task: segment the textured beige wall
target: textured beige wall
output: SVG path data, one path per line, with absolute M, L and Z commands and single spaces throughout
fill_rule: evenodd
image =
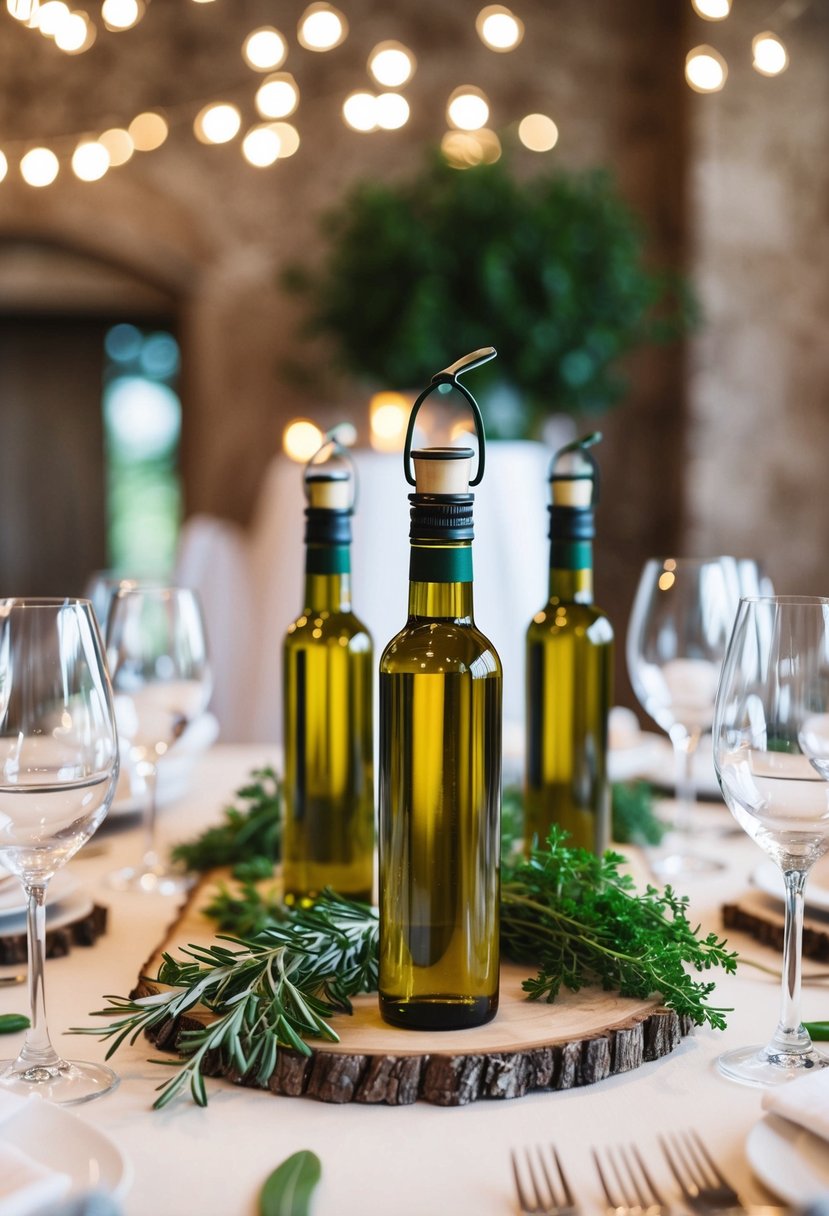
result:
M 824 2 L 780 6 L 779 14 L 801 14 L 777 31 L 790 50 L 790 68 L 778 78 L 763 78 L 751 68 L 751 36 L 768 27 L 769 6 L 759 0 L 740 0 L 728 21 L 717 27 L 698 21 L 694 28 L 723 53 L 731 69 L 725 90 L 716 95 L 694 97 L 691 105 L 690 194 L 693 240 L 690 263 L 704 309 L 704 322 L 691 346 L 688 383 L 692 424 L 688 442 L 687 546 L 697 552 L 728 551 L 762 558 L 781 593 L 829 595 L 829 583 L 824 556 L 829 546 L 829 502 L 825 493 L 829 447 L 829 121 L 829 6 Z

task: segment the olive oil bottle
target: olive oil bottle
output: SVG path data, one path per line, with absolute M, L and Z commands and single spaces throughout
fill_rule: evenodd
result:
M 411 541 L 408 621 L 385 649 L 380 664 L 380 812 L 379 816 L 380 928 L 379 1000 L 382 1018 L 398 1026 L 439 1030 L 474 1026 L 490 1020 L 497 1010 L 499 978 L 499 865 L 502 679 L 500 662 L 492 644 L 474 625 L 472 575 L 473 497 L 469 489 L 472 448 L 432 448 L 410 451 L 415 415 L 426 396 L 441 385 L 454 385 L 473 407 L 479 438 L 478 484 L 483 472 L 485 438 L 478 407 L 456 376 L 494 355 L 487 347 L 438 374 L 414 405 L 403 459 L 407 480 L 417 488 L 411 496 Z M 410 475 L 409 456 L 415 464 L 416 480 Z
M 373 655 L 370 634 L 351 610 L 350 549 L 354 485 L 353 469 L 337 454 L 322 464 L 314 457 L 306 468 L 304 481 L 307 498 L 305 580 L 302 614 L 289 626 L 283 648 L 284 817 L 282 842 L 284 897 L 287 904 L 309 904 L 327 887 L 354 899 L 371 901 L 373 881 L 374 816 L 372 702 Z
M 525 844 L 529 851 L 535 838 L 542 846 L 553 823 L 566 830 L 575 844 L 601 854 L 609 844 L 610 794 L 607 772 L 607 729 L 612 692 L 613 630 L 607 617 L 593 602 L 592 539 L 594 535 L 594 508 L 597 500 L 598 468 L 588 448 L 602 437 L 596 433 L 562 447 L 553 458 L 551 472 L 549 601 L 533 618 L 526 636 L 526 669 L 527 750 L 525 792 Z

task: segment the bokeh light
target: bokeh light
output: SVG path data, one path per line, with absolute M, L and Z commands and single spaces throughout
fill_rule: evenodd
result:
M 59 49 L 68 54 L 77 54 L 88 50 L 94 43 L 97 31 L 95 26 L 90 21 L 85 12 L 70 12 L 61 23 L 54 36 L 55 42 Z
M 57 156 L 50 149 L 42 147 L 33 148 L 23 156 L 20 165 L 20 170 L 24 180 L 31 186 L 40 188 L 50 185 L 57 177 L 59 170 L 59 162 Z
M 292 124 L 285 122 L 273 122 L 271 126 L 278 136 L 280 141 L 280 148 L 279 157 L 283 160 L 295 154 L 300 146 L 300 137 L 298 131 Z
M 280 67 L 285 60 L 288 50 L 287 42 L 281 33 L 273 27 L 265 26 L 252 31 L 245 40 L 242 50 L 243 57 L 249 66 L 256 71 L 267 71 Z
M 501 5 L 489 5 L 480 11 L 476 20 L 476 30 L 483 43 L 494 51 L 503 52 L 511 51 L 522 42 L 524 31 L 523 23 L 507 8 Z
M 298 418 L 288 423 L 284 429 L 282 438 L 283 448 L 287 456 L 296 462 L 305 463 L 319 450 L 324 438 L 322 430 L 308 419 Z
M 723 88 L 727 78 L 727 66 L 723 57 L 711 46 L 699 46 L 690 51 L 686 57 L 685 78 L 690 87 L 699 93 L 709 93 L 718 91 Z
M 692 6 L 699 16 L 712 21 L 717 21 L 725 19 L 729 15 L 731 7 L 731 0 L 692 0 Z
M 460 130 L 473 131 L 485 126 L 489 117 L 489 104 L 483 92 L 474 86 L 465 85 L 454 90 L 449 99 L 447 106 L 447 117 L 450 125 Z
M 385 452 L 394 452 L 403 450 L 411 405 L 409 400 L 401 394 L 394 392 L 379 392 L 372 397 L 369 404 L 370 430 L 370 444 L 375 450 Z
M 789 59 L 787 51 L 781 40 L 773 32 L 767 31 L 755 36 L 752 41 L 753 61 L 753 68 L 762 75 L 775 76 L 781 73 L 788 67 Z
M 267 167 L 275 163 L 281 153 L 281 139 L 271 124 L 262 124 L 253 127 L 246 133 L 242 142 L 242 152 L 248 163 L 255 167 Z
M 143 15 L 144 7 L 142 0 L 104 0 L 101 9 L 101 16 L 107 28 L 112 31 L 121 31 L 129 29 L 136 25 Z
M 323 52 L 330 50 L 341 44 L 347 36 L 348 28 L 344 15 L 327 3 L 318 2 L 310 5 L 305 11 L 299 21 L 297 35 L 300 45 L 307 50 Z
M 71 163 L 73 172 L 80 180 L 90 182 L 100 180 L 106 173 L 110 166 L 110 157 L 106 148 L 98 141 L 84 141 L 78 144 L 73 154 Z
M 348 126 L 359 132 L 369 132 L 375 130 L 377 126 L 377 99 L 373 94 L 366 92 L 354 92 L 346 99 L 343 105 L 343 117 Z
M 556 145 L 559 135 L 557 126 L 551 118 L 542 114 L 534 113 L 525 116 L 519 124 L 518 133 L 521 143 L 530 150 L 539 153 L 549 151 Z
M 142 152 L 153 151 L 162 145 L 168 137 L 169 129 L 166 119 L 156 111 L 146 111 L 136 116 L 129 125 L 128 133 L 136 150 Z
M 387 92 L 379 95 L 376 99 L 376 118 L 377 126 L 386 130 L 394 130 L 402 128 L 409 119 L 410 109 L 407 100 L 398 93 Z
M 441 142 L 441 152 L 450 167 L 457 169 L 467 169 L 483 163 L 494 163 L 500 158 L 502 151 L 500 141 L 496 133 L 486 127 L 472 132 L 454 130 L 445 132 Z
M 397 88 L 407 83 L 413 75 L 416 65 L 415 57 L 405 46 L 395 41 L 387 41 L 379 44 L 372 50 L 368 62 L 368 71 L 377 83 L 387 88 Z
M 228 102 L 214 102 L 204 107 L 199 113 L 194 121 L 194 133 L 201 142 L 216 145 L 230 142 L 238 133 L 241 126 L 241 116 L 238 107 Z
M 3 181 L 7 175 L 8 169 L 8 161 L 4 153 L 0 151 L 0 181 Z
M 257 91 L 255 101 L 258 112 L 264 118 L 277 119 L 287 117 L 296 110 L 299 100 L 299 89 L 293 76 L 289 73 L 275 73 L 264 81 Z
M 98 142 L 108 151 L 111 167 L 118 167 L 129 162 L 135 150 L 132 139 L 127 130 L 120 128 L 110 128 L 98 137 Z
M 47 0 L 40 7 L 36 15 L 37 27 L 43 35 L 53 38 L 70 13 L 68 5 L 61 0 Z

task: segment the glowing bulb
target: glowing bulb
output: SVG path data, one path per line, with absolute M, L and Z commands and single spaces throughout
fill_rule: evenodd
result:
M 341 44 L 347 35 L 348 28 L 346 20 L 343 14 L 328 4 L 319 2 L 311 4 L 305 11 L 298 24 L 298 40 L 304 49 L 321 52 L 329 50 Z
M 404 97 L 396 93 L 382 93 L 376 99 L 376 122 L 379 127 L 386 130 L 394 130 L 399 129 L 405 125 L 409 118 L 410 110 L 408 103 Z
M 242 151 L 245 158 L 250 164 L 256 167 L 266 167 L 272 165 L 278 159 L 281 149 L 281 141 L 277 132 L 268 124 L 251 127 L 244 137 L 242 144 Z
M 473 131 L 485 126 L 489 116 L 489 105 L 483 92 L 473 86 L 461 86 L 451 94 L 447 107 L 447 115 L 450 125 L 462 130 Z
M 122 31 L 133 27 L 141 19 L 144 10 L 143 5 L 139 0 L 104 0 L 101 10 L 101 16 L 107 28 L 113 31 Z
M 403 450 L 411 403 L 401 394 L 393 392 L 379 392 L 372 397 L 369 404 L 371 446 L 376 450 L 386 452 L 394 452 Z
M 99 135 L 98 142 L 108 151 L 111 167 L 117 167 L 129 162 L 135 150 L 132 139 L 126 130 L 119 128 L 112 128 Z
M 685 75 L 687 83 L 697 92 L 706 93 L 718 91 L 723 88 L 727 77 L 727 66 L 722 56 L 710 46 L 699 46 L 688 53 L 686 57 Z
M 375 130 L 377 126 L 377 98 L 372 94 L 365 92 L 355 92 L 346 99 L 343 105 L 343 117 L 348 126 L 357 131 L 368 132 Z
M 398 42 L 387 41 L 379 44 L 372 51 L 368 61 L 368 70 L 377 83 L 387 88 L 397 88 L 407 83 L 413 75 L 416 64 L 415 58 L 409 50 Z
M 49 149 L 42 147 L 33 148 L 23 156 L 20 165 L 21 173 L 26 183 L 34 187 L 41 188 L 50 185 L 58 175 L 59 165 L 57 156 Z
M 34 23 L 39 9 L 39 0 L 7 0 L 7 9 L 12 17 L 22 22 Z
M 512 51 L 523 40 L 524 31 L 523 23 L 508 9 L 501 5 L 490 5 L 480 11 L 476 20 L 476 29 L 480 38 L 490 49 L 500 52 Z
M 290 459 L 300 463 L 305 463 L 318 451 L 324 438 L 323 431 L 308 419 L 295 419 L 288 423 L 283 432 L 282 442 L 284 451 Z
M 128 128 L 128 132 L 136 150 L 142 152 L 155 150 L 165 142 L 169 132 L 169 127 L 164 117 L 157 112 L 149 111 L 140 114 L 133 119 Z
M 42 34 L 48 37 L 54 37 L 64 21 L 70 14 L 68 6 L 61 0 L 48 0 L 45 4 L 41 5 L 37 16 L 38 28 Z
M 788 54 L 784 45 L 776 35 L 768 31 L 757 35 L 752 39 L 753 61 L 753 68 L 762 75 L 773 76 L 780 74 L 787 68 L 789 61 Z
M 4 180 L 8 171 L 8 162 L 4 153 L 0 152 L 0 181 Z
M 540 152 L 550 151 L 558 141 L 559 132 L 555 122 L 548 116 L 536 113 L 525 116 L 519 124 L 518 133 L 520 141 L 531 151 Z
M 717 21 L 725 19 L 729 15 L 731 7 L 731 0 L 692 0 L 692 6 L 699 16 L 705 19 L 713 21 Z
M 262 117 L 274 119 L 287 117 L 298 107 L 299 91 L 294 77 L 289 73 L 278 73 L 267 78 L 256 92 L 255 103 L 258 111 Z
M 252 31 L 244 41 L 242 52 L 244 59 L 251 68 L 257 71 L 267 71 L 280 67 L 286 58 L 288 50 L 286 40 L 275 28 L 267 26 Z
M 230 103 L 218 102 L 205 106 L 199 113 L 194 121 L 194 133 L 201 142 L 211 144 L 221 144 L 229 142 L 238 134 L 241 126 L 241 115 L 238 107 Z
M 280 151 L 279 155 L 282 160 L 295 154 L 300 145 L 300 137 L 298 131 L 292 124 L 284 122 L 275 122 L 270 125 L 280 139 Z
M 73 12 L 68 14 L 55 34 L 55 42 L 59 49 L 70 54 L 79 53 L 88 49 L 95 40 L 95 27 L 90 22 L 85 13 Z
M 106 148 L 99 141 L 86 141 L 78 144 L 73 154 L 71 162 L 73 172 L 81 180 L 88 182 L 100 180 L 106 173 L 110 166 L 110 157 Z
M 441 151 L 449 166 L 456 169 L 465 169 L 483 163 L 493 163 L 499 159 L 502 151 L 500 141 L 494 132 L 486 128 L 482 128 L 474 132 L 452 131 L 445 132 L 441 144 Z

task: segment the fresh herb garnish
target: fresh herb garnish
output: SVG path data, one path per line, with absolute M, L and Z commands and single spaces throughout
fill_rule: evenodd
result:
M 190 871 L 205 871 L 213 868 L 248 863 L 259 866 L 261 878 L 268 875 L 280 855 L 281 838 L 280 821 L 281 784 L 273 768 L 268 766 L 251 771 L 250 781 L 238 790 L 236 796 L 245 806 L 230 805 L 224 808 L 224 822 L 208 829 L 194 841 L 178 844 L 172 851 L 172 861 L 183 863 Z
M 30 1028 L 30 1021 L 28 1017 L 24 1015 L 11 1013 L 13 1014 L 8 1014 L 0 1015 L 0 1034 L 20 1032 L 19 1031 Z
M 816 1041 L 829 1041 L 829 1021 L 820 1021 L 816 1022 L 807 1022 L 803 1024 L 807 1032 L 812 1039 Z
M 114 1018 L 106 1028 L 74 1028 L 75 1033 L 94 1034 L 105 1040 L 112 1039 L 108 1059 L 126 1038 L 132 1043 L 143 1033 L 197 1009 L 208 1012 L 210 1019 L 203 1027 L 183 1031 L 176 1046 L 186 1059 L 172 1062 L 178 1073 L 160 1085 L 154 1108 L 163 1109 L 188 1083 L 195 1103 L 207 1105 L 203 1068 L 208 1058 L 264 1085 L 272 1074 L 280 1047 L 287 1047 L 310 1056 L 307 1040 L 315 1037 L 337 1042 L 339 1037 L 326 1020 L 333 1013 L 351 1013 L 350 996 L 377 989 L 377 915 L 370 907 L 341 899 L 332 892 L 326 892 L 313 908 L 287 911 L 282 924 L 273 924 L 248 940 L 228 936 L 209 948 L 193 945 L 182 949 L 184 960 L 165 953 L 156 981 L 171 988 L 133 999 L 107 995 L 110 1006 L 91 1015 Z
M 269 1175 L 260 1194 L 259 1203 L 259 1216 L 308 1216 L 311 1195 L 321 1177 L 321 1165 L 318 1157 L 310 1150 L 302 1150 L 292 1155 Z

